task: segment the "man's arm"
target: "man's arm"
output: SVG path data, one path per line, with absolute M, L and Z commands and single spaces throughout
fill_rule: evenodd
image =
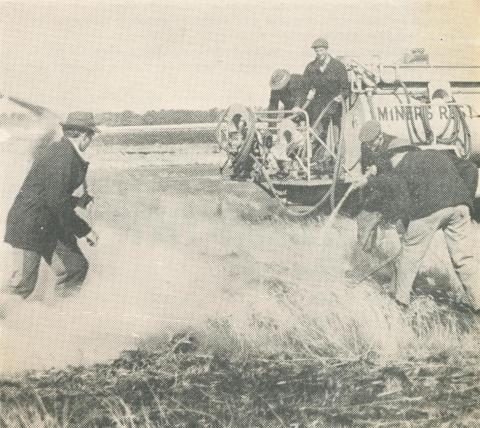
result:
M 51 146 L 51 155 L 46 160 L 45 183 L 46 201 L 47 205 L 53 214 L 57 216 L 61 228 L 67 235 L 72 234 L 78 237 L 82 237 L 88 234 L 91 229 L 89 225 L 74 212 L 74 200 L 69 192 L 72 173 L 72 157 L 68 150 L 59 145 Z
M 478 185 L 479 175 L 478 167 L 471 161 L 467 159 L 463 159 L 459 157 L 453 153 L 448 153 L 450 159 L 455 166 L 459 174 L 464 181 L 467 186 L 469 191 L 474 199 Z
M 269 103 L 268 110 L 278 110 L 280 101 L 280 96 L 279 91 L 273 90 L 272 90 L 270 94 L 270 98 Z
M 315 89 L 314 85 L 313 72 L 313 67 L 311 63 L 309 63 L 306 67 L 303 75 L 306 89 L 308 91 L 312 89 Z
M 339 95 L 335 98 L 338 102 L 342 102 L 342 98 L 345 100 L 350 94 L 351 89 L 350 84 L 348 77 L 348 73 L 345 66 L 342 62 L 337 60 L 338 61 L 337 74 L 339 81 L 340 86 L 339 91 Z
M 294 106 L 303 109 L 305 109 L 308 104 L 305 103 L 308 101 L 308 90 L 305 83 L 303 77 L 300 81 L 292 82 L 291 89 L 293 93 L 294 102 Z
M 367 188 L 367 196 L 363 206 L 366 211 L 379 211 L 388 222 L 394 223 L 398 220 L 408 219 L 411 208 L 411 198 L 406 181 L 399 175 L 391 172 L 387 172 L 375 176 L 369 177 Z
M 277 110 L 279 109 L 280 97 L 279 91 L 273 90 L 272 89 L 270 96 L 268 110 Z M 277 117 L 275 113 L 272 113 L 268 115 L 269 119 L 276 119 Z M 268 126 L 272 128 L 276 126 L 276 121 L 271 121 L 273 122 L 269 122 Z

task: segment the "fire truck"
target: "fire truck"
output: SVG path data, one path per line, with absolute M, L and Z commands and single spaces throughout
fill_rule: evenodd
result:
M 377 58 L 369 62 L 361 61 L 354 58 L 341 58 L 347 68 L 351 87 L 349 97 L 342 103 L 342 116 L 340 130 L 336 129 L 331 120 L 326 137 L 321 138 L 317 126 L 329 106 L 320 115 L 314 123 L 310 123 L 306 110 L 276 111 L 260 110 L 237 104 L 231 106 L 220 116 L 216 130 L 216 137 L 220 146 L 227 154 L 227 160 L 222 169 L 231 180 L 250 180 L 279 202 L 288 216 L 296 218 L 304 218 L 333 210 L 352 183 L 359 179 L 363 173 L 361 144 L 358 137 L 360 129 L 365 122 L 371 120 L 379 121 L 385 134 L 409 139 L 411 143 L 422 149 L 450 150 L 460 157 L 470 159 L 480 166 L 480 66 L 432 65 L 427 61 L 421 62 L 384 64 Z M 276 163 L 271 154 L 285 131 L 297 136 L 297 145 L 291 154 L 292 170 L 288 176 L 279 180 L 276 172 Z M 298 119 L 285 121 L 286 117 Z M 353 204 L 356 198 L 352 195 L 351 200 Z

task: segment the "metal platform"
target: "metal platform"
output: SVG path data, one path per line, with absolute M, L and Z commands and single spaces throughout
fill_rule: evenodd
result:
M 300 178 L 298 179 L 271 179 L 271 183 L 276 186 L 292 186 L 311 187 L 330 186 L 333 181 L 331 178 L 323 179 L 312 179 L 308 180 Z

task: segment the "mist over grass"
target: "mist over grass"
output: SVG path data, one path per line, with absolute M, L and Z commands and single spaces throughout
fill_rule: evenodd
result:
M 50 286 L 51 275 L 45 267 L 34 297 L 41 300 L 25 302 L 0 323 L 0 392 L 6 401 L 0 409 L 0 418 L 6 426 L 69 426 L 65 415 L 72 416 L 70 426 L 117 426 L 278 426 L 296 423 L 338 426 L 408 426 L 423 426 L 428 418 L 468 427 L 474 417 L 479 348 L 479 322 L 474 316 L 456 311 L 435 298 L 447 292 L 445 248 L 441 235 L 437 236 L 417 282 L 417 293 L 409 310 L 403 313 L 390 299 L 388 271 L 383 272 L 382 285 L 372 279 L 356 286 L 344 273 L 352 269 L 364 274 L 379 262 L 355 249 L 356 231 L 355 221 L 340 217 L 327 232 L 322 219 L 298 225 L 282 219 L 277 205 L 251 183 L 229 183 L 219 179 L 217 165 L 187 165 L 180 158 L 191 156 L 185 151 L 175 151 L 177 165 L 141 162 L 129 164 L 127 155 L 114 158 L 93 151 L 88 186 L 96 201 L 92 209 L 81 213 L 101 235 L 98 248 L 83 247 L 92 267 L 81 294 L 70 300 L 57 301 Z M 26 171 L 28 146 L 17 145 L 2 162 L 2 223 Z M 9 274 L 9 248 L 1 246 L 2 275 Z M 394 410 L 403 414 L 403 419 L 396 425 L 392 421 Z M 449 419 L 442 413 L 447 407 L 453 416 Z M 387 406 L 385 397 L 398 400 Z M 457 389 L 456 377 L 465 380 Z M 473 231 L 480 240 L 478 224 Z M 447 394 L 455 398 L 449 405 Z
M 210 165 L 176 168 L 156 167 L 114 170 L 98 167 L 91 170 L 90 189 L 96 198 L 93 210 L 84 214 L 100 234 L 100 245 L 96 248 L 84 248 L 91 265 L 88 279 L 80 295 L 49 307 L 34 301 L 21 306 L 4 323 L 3 369 L 24 369 L 87 363 L 112 359 L 122 350 L 153 342 L 165 343 L 178 332 L 193 332 L 209 350 L 226 342 L 233 351 L 264 355 L 283 352 L 313 357 L 355 358 L 367 356 L 384 360 L 422 358 L 438 353 L 467 354 L 478 352 L 478 322 L 432 299 L 437 286 L 427 281 L 419 282 L 419 295 L 408 312 L 401 312 L 388 295 L 388 279 L 382 287 L 371 280 L 356 286 L 344 273 L 358 266 L 358 255 L 354 250 L 356 234 L 355 221 L 340 217 L 326 236 L 321 221 L 295 225 L 275 216 L 276 205 L 249 183 L 221 183 Z M 443 279 L 444 244 L 439 236 L 432 247 L 440 256 L 430 256 L 422 271 Z M 46 268 L 37 294 L 48 301 L 53 293 L 46 285 L 51 279 Z M 366 259 L 363 264 L 364 274 L 379 261 Z M 223 193 L 223 215 L 217 216 L 219 192 Z

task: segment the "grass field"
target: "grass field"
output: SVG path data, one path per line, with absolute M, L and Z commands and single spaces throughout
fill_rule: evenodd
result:
M 344 273 L 352 269 L 368 271 L 379 262 L 361 255 L 355 247 L 355 222 L 340 217 L 328 234 L 322 229 L 322 221 L 297 224 L 282 220 L 276 205 L 250 183 L 223 183 L 218 174 L 218 165 L 166 164 L 159 152 L 153 163 L 145 162 L 129 166 L 129 154 L 116 159 L 91 158 L 89 190 L 96 196 L 94 210 L 83 213 L 101 235 L 98 248 L 83 247 L 92 265 L 82 293 L 67 302 L 49 301 L 48 270 L 44 269 L 37 296 L 45 302 L 27 302 L 0 323 L 0 426 L 19 427 L 406 427 L 479 427 L 480 325 L 475 316 L 452 310 L 446 302 L 448 286 L 445 282 L 445 247 L 439 236 L 418 279 L 413 304 L 407 312 L 401 312 L 388 296 L 388 273 L 357 286 Z M 16 192 L 13 178 L 15 171 L 6 163 L 2 185 L 2 215 L 8 209 L 9 195 Z M 480 239 L 480 228 L 476 225 L 475 233 Z M 2 260 L 8 254 L 2 247 Z

